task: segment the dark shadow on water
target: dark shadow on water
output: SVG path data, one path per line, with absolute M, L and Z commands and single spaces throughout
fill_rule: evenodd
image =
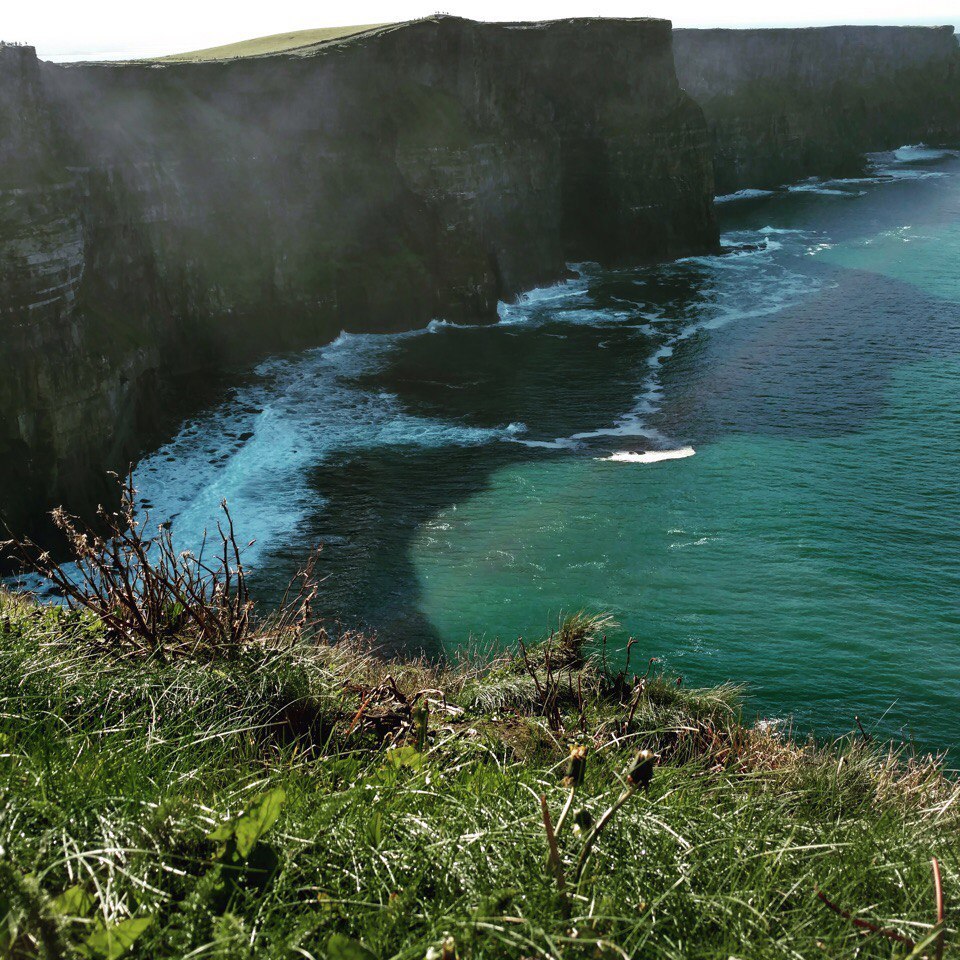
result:
M 910 284 L 864 271 L 831 267 L 824 268 L 825 287 L 797 305 L 770 315 L 736 321 L 716 335 L 701 335 L 681 345 L 664 372 L 666 405 L 651 421 L 667 435 L 692 436 L 701 444 L 735 433 L 775 436 L 830 437 L 863 430 L 884 410 L 893 375 L 902 364 L 960 352 L 960 304 L 934 297 Z
M 838 435 L 862 429 L 883 410 L 885 392 L 898 363 L 960 349 L 960 306 L 926 295 L 909 284 L 858 271 L 823 266 L 826 283 L 822 291 L 778 312 L 738 321 L 719 331 L 705 331 L 683 341 L 664 369 L 665 404 L 651 422 L 671 438 L 701 446 L 733 433 L 806 437 Z M 320 609 L 348 625 L 374 631 L 387 651 L 443 656 L 443 642 L 420 609 L 420 586 L 411 555 L 425 524 L 440 512 L 486 490 L 493 472 L 520 461 L 553 456 L 587 456 L 643 444 L 642 440 L 608 437 L 573 451 L 530 448 L 509 441 L 433 448 L 399 445 L 338 455 L 314 468 L 311 483 L 320 503 L 299 543 L 272 552 L 258 591 L 273 596 L 302 557 L 307 542 L 324 543 L 322 570 L 328 576 Z M 365 388 L 397 395 L 409 413 L 479 427 L 499 428 L 523 422 L 529 429 L 520 438 L 550 439 L 610 424 L 629 407 L 648 372 L 647 359 L 659 341 L 623 318 L 606 326 L 558 322 L 531 327 L 455 330 L 409 340 L 384 370 L 366 379 Z M 611 309 L 609 297 L 596 293 L 582 309 Z M 687 287 L 687 307 L 695 309 L 691 288 Z M 621 293 L 622 277 L 610 280 Z
M 314 482 L 319 490 L 339 490 L 325 511 L 315 518 L 317 539 L 325 544 L 322 566 L 329 578 L 320 609 L 374 633 L 387 652 L 423 653 L 432 658 L 440 657 L 445 646 L 419 607 L 420 584 L 412 560 L 412 546 L 424 525 L 439 512 L 485 490 L 492 472 L 524 457 L 519 451 L 495 448 L 455 448 L 443 452 L 444 472 L 437 469 L 437 451 L 396 450 L 387 457 L 374 453 L 341 465 L 329 463 L 315 471 Z

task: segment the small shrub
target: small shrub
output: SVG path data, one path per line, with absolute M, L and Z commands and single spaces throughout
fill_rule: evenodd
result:
M 66 540 L 71 562 L 63 565 L 29 539 L 13 538 L 0 544 L 0 551 L 51 583 L 70 609 L 88 608 L 103 625 L 103 641 L 123 651 L 151 656 L 161 661 L 186 655 L 203 659 L 236 658 L 247 643 L 272 639 L 298 640 L 311 624 L 311 605 L 319 587 L 313 576 L 316 553 L 295 578 L 280 607 L 267 626 L 256 623 L 240 549 L 226 501 L 220 502 L 224 520 L 217 523 L 217 537 L 211 550 L 205 534 L 199 554 L 176 550 L 169 523 L 161 523 L 150 533 L 150 515 L 140 510 L 131 475 L 121 485 L 121 505 L 115 513 L 99 507 L 98 515 L 104 534 L 59 507 L 51 513 L 55 525 Z

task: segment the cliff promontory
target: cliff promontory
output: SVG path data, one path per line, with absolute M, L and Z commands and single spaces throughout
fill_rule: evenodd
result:
M 0 509 L 17 528 L 53 502 L 88 503 L 105 468 L 123 468 L 161 405 L 160 392 L 179 378 L 287 347 L 326 342 L 342 329 L 373 331 L 421 326 L 435 317 L 466 320 L 494 317 L 497 301 L 563 276 L 568 259 L 634 263 L 712 249 L 717 244 L 709 141 L 702 111 L 677 85 L 669 22 L 650 20 L 488 24 L 441 16 L 271 55 L 216 60 L 59 65 L 39 63 L 30 47 L 0 47 L 0 482 Z
M 864 152 L 893 148 L 906 143 L 956 143 L 960 137 L 960 57 L 953 27 L 846 26 L 801 29 L 679 30 L 674 32 L 676 66 L 681 85 L 704 108 L 714 141 L 717 191 L 725 193 L 748 187 L 770 187 L 812 175 L 841 177 L 861 171 Z

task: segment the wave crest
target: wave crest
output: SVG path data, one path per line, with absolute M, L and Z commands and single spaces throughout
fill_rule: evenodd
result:
M 682 448 L 671 450 L 637 452 L 631 451 L 618 451 L 606 457 L 596 459 L 611 462 L 634 463 L 654 463 L 667 460 L 682 459 L 695 455 L 695 450 L 691 445 Z

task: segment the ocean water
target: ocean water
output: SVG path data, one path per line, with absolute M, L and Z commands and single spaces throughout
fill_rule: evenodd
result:
M 960 155 L 916 146 L 873 157 L 868 176 L 846 181 L 809 181 L 774 191 L 742 191 L 719 204 L 726 253 L 635 270 L 607 271 L 581 263 L 579 278 L 502 306 L 499 323 L 465 328 L 437 320 L 426 330 L 391 336 L 343 335 L 330 346 L 265 362 L 136 469 L 137 482 L 156 520 L 171 518 L 180 545 L 193 546 L 225 497 L 248 548 L 257 594 L 275 600 L 310 548 L 323 544 L 323 609 L 329 617 L 376 632 L 386 648 L 442 654 L 465 644 L 498 644 L 543 635 L 565 611 L 608 612 L 621 624 L 608 635 L 611 658 L 632 634 L 640 652 L 695 685 L 732 680 L 749 686 L 748 711 L 828 736 L 852 730 L 856 714 L 871 731 L 938 749 L 960 746 Z

